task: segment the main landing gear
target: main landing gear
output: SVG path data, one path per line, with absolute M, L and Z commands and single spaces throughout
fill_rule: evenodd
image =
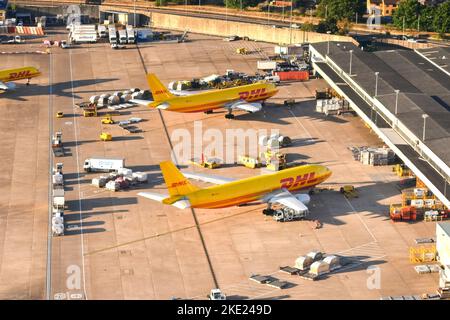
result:
M 226 119 L 233 119 L 236 117 L 232 114 L 232 110 L 230 109 L 229 109 L 227 114 L 225 116 Z
M 30 84 L 31 79 L 29 78 L 28 77 L 26 85 L 29 86 Z
M 213 110 L 208 110 L 203 113 L 207 114 L 212 114 L 213 112 Z
M 266 215 L 272 216 L 275 212 L 276 211 L 272 209 L 270 204 L 268 204 L 267 208 L 262 211 L 263 214 Z

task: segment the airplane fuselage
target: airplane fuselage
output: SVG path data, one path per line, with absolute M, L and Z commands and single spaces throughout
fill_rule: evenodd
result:
M 231 88 L 214 90 L 192 95 L 173 97 L 162 102 L 158 102 L 154 104 L 155 108 L 159 105 L 164 104 L 168 107 L 164 110 L 189 113 L 194 112 L 202 112 L 224 107 L 225 106 L 236 101 L 241 101 L 252 102 L 263 101 L 275 95 L 278 91 L 275 85 L 270 83 L 256 83 L 254 84 L 247 85 Z
M 306 165 L 282 170 L 276 173 L 253 177 L 220 185 L 213 186 L 195 191 L 185 196 L 189 201 L 192 208 L 223 208 L 242 204 L 254 201 L 260 199 L 266 194 L 277 190 L 284 189 L 291 191 L 297 191 L 303 189 L 311 188 L 323 182 L 331 175 L 331 171 L 326 167 L 319 165 Z

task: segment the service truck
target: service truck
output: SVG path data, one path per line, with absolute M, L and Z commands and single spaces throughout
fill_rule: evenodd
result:
M 107 37 L 107 31 L 106 26 L 102 25 L 99 25 L 98 28 L 98 34 L 100 38 L 104 38 Z
M 118 31 L 119 37 L 119 43 L 122 44 L 126 44 L 127 42 L 127 31 L 124 29 L 122 29 Z
M 89 172 L 109 172 L 116 171 L 119 169 L 124 167 L 125 160 L 122 158 L 109 158 L 93 157 L 85 160 L 84 163 L 83 167 L 84 171 Z
M 129 25 L 126 26 L 127 39 L 127 43 L 131 44 L 135 43 L 135 32 L 133 26 Z
M 116 44 L 117 44 L 117 33 L 115 28 L 114 27 L 110 27 L 108 31 L 109 33 L 109 41 L 111 45 Z

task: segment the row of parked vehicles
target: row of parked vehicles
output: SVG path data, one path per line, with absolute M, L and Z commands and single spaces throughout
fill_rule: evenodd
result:
M 130 25 L 126 25 L 124 29 L 117 29 L 115 25 L 111 25 L 107 26 L 103 25 L 98 25 L 98 27 L 94 24 L 71 24 L 66 27 L 70 32 L 69 37 L 72 43 L 93 43 L 97 42 L 99 38 L 108 38 L 111 45 L 121 45 L 128 44 L 136 42 L 136 36 L 134 28 Z

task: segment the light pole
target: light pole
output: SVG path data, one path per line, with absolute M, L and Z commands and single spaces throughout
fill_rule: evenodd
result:
M 325 9 L 325 20 L 327 20 L 328 4 L 327 6 L 326 4 Z
M 378 89 L 378 80 L 379 72 L 375 72 L 375 90 L 374 97 L 377 97 Z
M 134 18 L 133 22 L 134 20 L 133 26 L 134 24 L 134 28 L 136 28 L 136 0 L 134 0 L 134 16 L 133 20 Z
M 269 21 L 270 11 L 270 1 L 268 4 L 267 19 L 267 25 L 269 25 Z
M 353 50 L 349 50 L 350 54 L 350 58 L 349 71 L 349 76 L 353 75 L 352 74 L 352 56 Z
M 293 9 L 293 0 L 291 0 L 290 18 L 290 44 L 292 44 L 292 25 Z
M 396 89 L 398 90 L 395 90 L 396 97 L 395 104 L 395 115 L 397 115 L 398 111 L 398 99 L 400 90 Z
M 331 31 L 327 31 L 326 33 L 328 34 L 327 49 L 327 55 L 329 55 L 330 47 L 330 37 Z
M 427 114 L 423 114 L 422 117 L 424 119 L 423 128 L 423 137 L 422 142 L 425 142 L 425 136 L 426 130 L 425 132 L 426 126 L 426 120 L 429 116 Z
M 405 34 L 405 16 L 403 16 L 403 20 L 402 33 L 402 40 L 404 40 Z

